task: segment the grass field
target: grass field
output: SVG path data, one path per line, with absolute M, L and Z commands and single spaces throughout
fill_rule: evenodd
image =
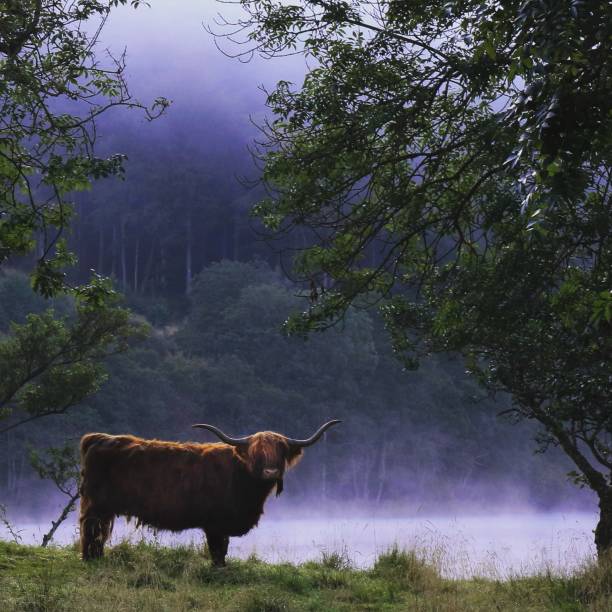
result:
M 349 558 L 338 554 L 324 555 L 320 561 L 301 564 L 266 564 L 255 558 L 244 561 L 230 560 L 225 569 L 213 569 L 205 552 L 193 547 L 166 548 L 148 544 L 120 544 L 110 549 L 104 560 L 84 564 L 74 547 L 42 548 L 0 542 L 0 608 L 1 612 L 129 611 L 232 610 L 250 612 L 274 612 L 297 610 L 411 610 L 434 611 L 574 611 L 587 610 L 606 612 L 612 611 L 612 562 L 589 566 L 569 577 L 547 574 L 501 580 L 450 580 L 442 578 L 434 564 L 426 563 L 416 552 L 392 550 L 380 557 L 371 570 L 352 569 Z

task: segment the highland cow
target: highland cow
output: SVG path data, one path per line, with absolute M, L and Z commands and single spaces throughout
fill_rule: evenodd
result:
M 261 432 L 242 438 L 231 438 L 212 425 L 200 424 L 192 426 L 209 430 L 217 435 L 224 443 L 182 443 L 143 439 L 129 435 L 85 434 L 81 440 L 81 496 L 80 525 L 82 557 L 86 560 L 101 557 L 116 516 L 135 517 L 139 523 L 158 529 L 174 531 L 197 528 L 204 531 L 213 562 L 217 566 L 224 565 L 230 537 L 244 535 L 258 524 L 266 499 L 275 487 L 277 496 L 282 492 L 285 471 L 300 459 L 304 448 L 317 442 L 327 429 L 341 421 L 333 420 L 324 424 L 308 439 L 296 440 L 274 432 Z

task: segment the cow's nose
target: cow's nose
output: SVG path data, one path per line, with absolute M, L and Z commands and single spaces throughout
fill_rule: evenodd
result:
M 263 470 L 263 474 L 264 478 L 269 479 L 274 479 L 279 477 L 280 475 L 280 470 L 278 469 L 271 469 L 267 468 Z

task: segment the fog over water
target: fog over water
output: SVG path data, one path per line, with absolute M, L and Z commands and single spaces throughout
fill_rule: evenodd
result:
M 569 572 L 595 557 L 592 532 L 597 520 L 597 513 L 577 512 L 559 512 L 545 513 L 500 511 L 486 514 L 461 514 L 446 516 L 381 517 L 375 510 L 371 512 L 360 512 L 357 517 L 321 516 L 286 518 L 292 514 L 288 511 L 284 518 L 276 512 L 263 516 L 258 527 L 242 538 L 230 538 L 229 557 L 246 558 L 253 554 L 266 561 L 298 563 L 309 560 L 320 560 L 324 554 L 337 553 L 344 555 L 355 567 L 371 567 L 377 556 L 396 546 L 402 549 L 415 549 L 427 559 L 438 565 L 446 576 L 456 578 L 476 576 L 495 578 L 505 578 L 516 574 L 526 575 L 548 570 L 558 573 Z M 110 545 L 126 540 L 137 542 L 143 540 L 171 546 L 183 544 L 202 545 L 203 537 L 199 530 L 189 530 L 181 533 L 161 532 L 157 533 L 120 518 L 116 522 Z M 15 523 L 24 544 L 39 544 L 50 523 L 49 521 Z M 75 514 L 58 529 L 54 544 L 70 544 L 79 538 Z M 0 537 L 8 540 L 9 534 L 0 527 Z

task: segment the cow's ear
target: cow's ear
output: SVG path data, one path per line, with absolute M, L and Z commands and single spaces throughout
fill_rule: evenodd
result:
M 288 467 L 291 467 L 298 463 L 303 455 L 303 449 L 300 447 L 290 445 L 288 446 L 287 461 Z

